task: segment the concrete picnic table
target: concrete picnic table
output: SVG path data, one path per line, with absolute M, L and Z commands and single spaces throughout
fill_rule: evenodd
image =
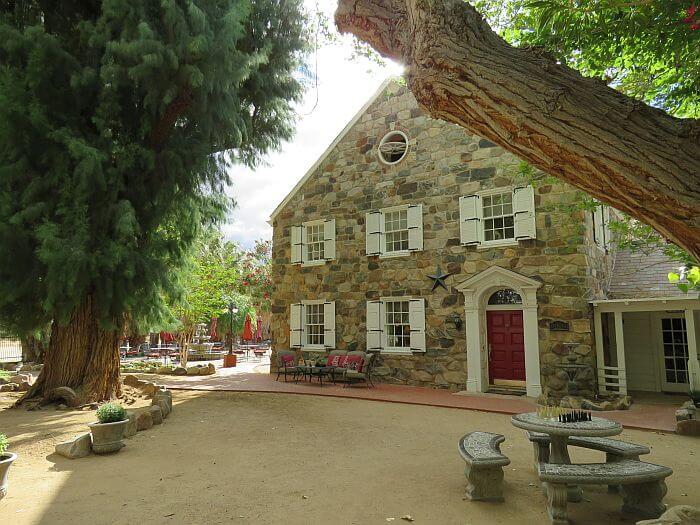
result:
M 620 434 L 624 428 L 618 423 L 601 417 L 592 417 L 592 421 L 562 422 L 555 418 L 542 418 L 536 412 L 513 415 L 511 419 L 513 425 L 522 429 L 549 435 L 551 442 L 551 450 L 549 462 L 556 464 L 571 464 L 568 448 L 568 438 L 572 436 L 593 437 L 607 437 Z M 568 500 L 574 502 L 582 501 L 582 492 L 580 487 L 576 485 L 568 485 Z

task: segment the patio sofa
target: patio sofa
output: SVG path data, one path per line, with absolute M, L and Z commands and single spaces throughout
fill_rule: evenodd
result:
M 371 373 L 375 355 L 362 351 L 353 351 L 333 350 L 325 358 L 325 365 L 336 367 L 333 371 L 334 380 L 343 380 L 348 384 L 360 382 L 364 382 L 369 386 L 374 386 L 371 379 Z

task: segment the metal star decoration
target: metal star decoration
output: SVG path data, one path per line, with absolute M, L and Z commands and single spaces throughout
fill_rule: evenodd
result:
M 432 286 L 431 291 L 434 291 L 438 286 L 442 286 L 445 290 L 449 290 L 448 289 L 444 281 L 444 280 L 452 274 L 449 272 L 444 274 L 443 272 L 439 264 L 436 266 L 436 271 L 434 275 L 428 275 L 428 277 L 434 281 Z

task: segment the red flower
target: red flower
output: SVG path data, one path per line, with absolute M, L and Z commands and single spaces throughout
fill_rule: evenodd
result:
M 243 281 L 243 285 L 246 286 L 250 285 L 249 284 L 248 281 Z
M 697 30 L 700 26 L 700 16 L 697 16 L 698 10 L 696 5 L 691 5 L 686 11 L 686 18 L 682 21 L 685 23 L 690 24 L 690 30 Z

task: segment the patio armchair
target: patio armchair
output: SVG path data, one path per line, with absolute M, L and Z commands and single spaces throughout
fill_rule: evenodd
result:
M 363 351 L 364 357 L 357 368 L 353 368 L 351 364 L 347 366 L 344 375 L 345 383 L 344 388 L 351 384 L 364 382 L 367 387 L 374 387 L 371 375 L 372 369 L 375 359 L 375 353 L 364 353 Z
M 296 352 L 291 350 L 277 350 L 277 375 L 276 382 L 283 373 L 285 382 L 287 382 L 288 375 L 292 375 L 292 380 L 295 380 L 299 372 L 298 359 Z

